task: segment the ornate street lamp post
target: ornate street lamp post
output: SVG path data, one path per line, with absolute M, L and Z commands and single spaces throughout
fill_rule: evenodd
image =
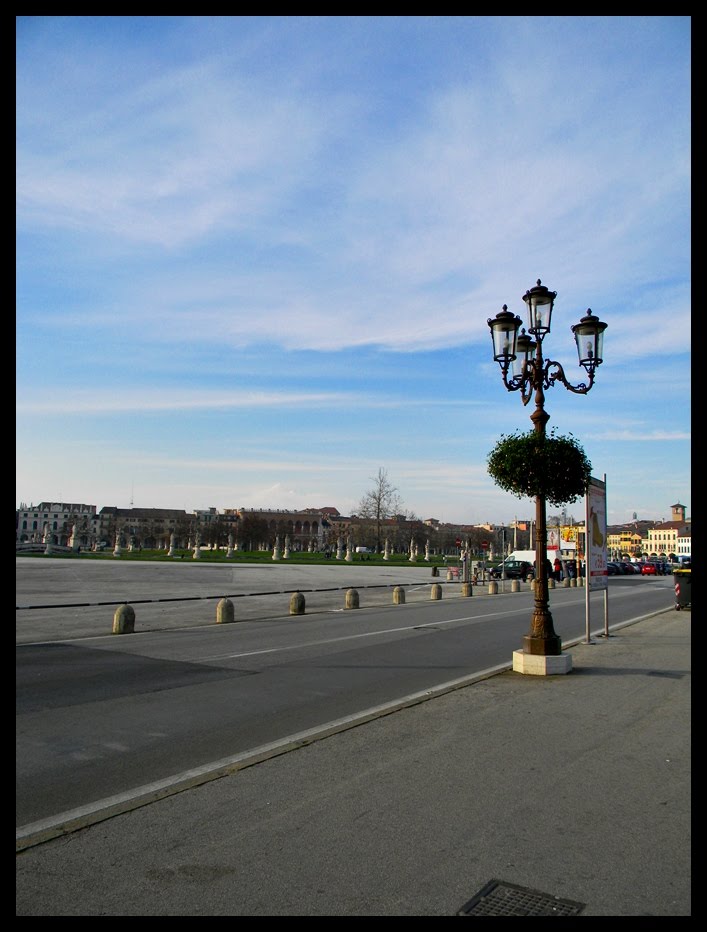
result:
M 523 404 L 527 405 L 534 393 L 535 409 L 531 417 L 536 432 L 543 440 L 549 416 L 544 409 L 545 390 L 559 382 L 576 394 L 587 394 L 592 387 L 596 368 L 603 362 L 603 335 L 607 326 L 588 310 L 578 323 L 571 327 L 576 343 L 580 365 L 588 372 L 588 382 L 572 385 L 568 381 L 559 362 L 543 359 L 543 340 L 550 331 L 552 311 L 557 292 L 550 291 L 539 281 L 522 296 L 528 311 L 528 328 L 518 333 L 522 323 L 521 318 L 510 313 L 505 305 L 495 318 L 488 320 L 492 338 L 494 358 L 500 365 L 503 383 L 508 391 L 520 391 Z M 524 652 L 535 655 L 556 656 L 561 655 L 561 640 L 555 632 L 548 597 L 546 504 L 544 493 L 536 495 L 536 568 L 534 610 L 529 634 L 524 637 Z

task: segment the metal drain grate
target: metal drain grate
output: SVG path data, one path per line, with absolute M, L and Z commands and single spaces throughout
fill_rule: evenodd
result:
M 563 899 L 534 890 L 496 880 L 492 880 L 459 910 L 458 916 L 565 916 L 580 915 L 586 904 Z

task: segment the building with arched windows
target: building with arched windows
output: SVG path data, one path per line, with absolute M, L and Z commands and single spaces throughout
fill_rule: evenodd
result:
M 271 550 L 278 538 L 282 547 L 288 538 L 290 549 L 295 552 L 327 550 L 337 546 L 339 541 L 378 546 L 386 539 L 393 549 L 406 549 L 413 538 L 421 546 L 428 540 L 445 551 L 459 537 L 473 537 L 475 530 L 494 541 L 493 534 L 482 534 L 483 530 L 498 531 L 501 526 L 487 524 L 470 527 L 442 524 L 434 519 L 408 520 L 404 515 L 382 519 L 377 528 L 369 517 L 342 516 L 334 506 L 296 510 L 251 508 L 204 509 L 191 512 L 179 509 L 102 507 L 99 513 L 95 505 L 44 501 L 36 505 L 21 504 L 16 513 L 16 545 L 47 544 L 66 547 L 70 541 L 86 550 L 112 547 L 118 536 L 127 544 L 150 549 L 168 549 L 173 538 L 177 548 L 183 549 L 193 545 L 197 537 L 203 546 L 224 548 L 231 540 L 242 550 Z M 671 521 L 634 520 L 630 524 L 607 526 L 607 550 L 612 559 L 652 556 L 665 559 L 691 557 L 691 521 L 683 504 L 671 504 Z M 581 539 L 584 530 L 583 523 L 559 529 L 564 540 Z M 515 522 L 514 538 L 529 526 L 532 546 L 532 523 Z

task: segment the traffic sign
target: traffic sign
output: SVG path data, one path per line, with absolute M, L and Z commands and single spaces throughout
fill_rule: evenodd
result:
M 482 549 L 487 550 L 489 547 L 489 542 L 487 541 L 483 541 L 481 545 Z

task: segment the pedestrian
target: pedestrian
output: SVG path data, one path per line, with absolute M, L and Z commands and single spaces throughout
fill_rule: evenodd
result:
M 562 566 L 561 562 L 557 556 L 554 562 L 554 578 L 558 581 L 562 581 Z

